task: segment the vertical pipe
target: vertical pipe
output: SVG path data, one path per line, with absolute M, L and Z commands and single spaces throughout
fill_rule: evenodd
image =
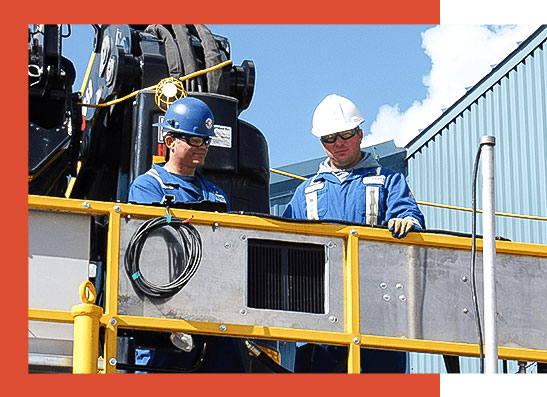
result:
M 89 281 L 85 281 L 80 286 L 80 296 L 83 304 L 73 306 L 71 311 L 74 319 L 73 365 L 73 374 L 96 374 L 98 365 L 99 324 L 100 318 L 103 312 L 102 308 L 93 304 L 95 302 L 96 294 L 93 284 Z
M 498 355 L 496 321 L 496 299 L 495 276 L 495 259 L 496 255 L 495 236 L 495 217 L 494 213 L 495 209 L 494 184 L 494 155 L 495 137 L 491 136 L 482 136 L 480 141 L 483 158 L 482 159 L 482 181 L 483 233 L 483 274 L 484 284 L 483 288 L 484 294 L 485 334 L 485 373 L 498 373 Z

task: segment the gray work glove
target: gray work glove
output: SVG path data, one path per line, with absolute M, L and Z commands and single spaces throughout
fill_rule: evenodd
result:
M 401 238 L 406 236 L 409 231 L 413 229 L 417 226 L 411 218 L 393 218 L 388 221 L 388 229 L 392 232 L 392 236 L 400 239 Z

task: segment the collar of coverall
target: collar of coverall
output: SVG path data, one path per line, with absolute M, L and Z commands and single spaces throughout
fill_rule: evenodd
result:
M 373 155 L 367 152 L 362 152 L 363 154 L 361 161 L 354 166 L 350 168 L 342 170 L 341 171 L 351 172 L 351 171 L 363 168 L 376 168 L 380 165 Z M 329 162 L 329 158 L 326 158 L 321 164 L 320 162 L 318 173 L 332 173 L 336 171 L 330 167 Z
M 324 179 L 327 175 L 331 174 L 337 178 L 341 183 L 350 175 L 352 171 L 367 168 L 373 169 L 370 173 L 376 173 L 376 168 L 380 166 L 380 165 L 373 155 L 367 152 L 362 152 L 363 154 L 361 161 L 354 166 L 350 168 L 342 170 L 335 170 L 329 166 L 329 158 L 327 158 L 319 165 L 319 169 L 313 181 Z

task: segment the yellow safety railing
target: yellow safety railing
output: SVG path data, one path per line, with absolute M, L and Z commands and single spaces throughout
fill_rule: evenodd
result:
M 463 211 L 472 212 L 473 210 L 469 208 L 462 207 L 442 204 L 426 202 L 422 201 L 415 201 L 420 205 L 430 206 L 435 207 Z M 495 212 L 495 215 L 500 216 L 519 218 L 526 219 L 547 221 L 547 217 L 524 215 L 515 214 L 500 212 Z M 290 173 L 271 168 L 270 167 L 270 172 L 296 179 L 304 181 L 308 179 L 291 173 Z M 477 209 L 478 214 L 484 211 Z
M 471 245 L 470 239 L 454 236 L 423 233 L 414 233 L 401 240 L 392 239 L 390 232 L 386 229 L 330 224 L 313 225 L 257 216 L 196 211 L 181 209 L 170 209 L 173 216 L 186 219 L 192 217 L 195 223 L 206 225 L 278 231 L 344 238 L 344 268 L 344 332 L 336 332 L 236 324 L 226 324 L 165 318 L 153 318 L 119 314 L 118 303 L 120 234 L 122 217 L 151 218 L 165 216 L 165 208 L 159 207 L 37 196 L 29 195 L 28 210 L 39 210 L 109 216 L 106 269 L 105 304 L 104 312 L 94 304 L 95 292 L 92 284 L 86 281 L 80 287 L 80 296 L 83 303 L 74 307 L 72 311 L 52 310 L 28 308 L 28 320 L 75 323 L 74 352 L 74 373 L 115 373 L 117 361 L 117 336 L 119 328 L 165 331 L 277 340 L 343 345 L 348 347 L 348 373 L 358 373 L 360 366 L 360 348 L 364 347 L 458 355 L 479 356 L 479 346 L 470 344 L 360 334 L 359 281 L 359 240 L 364 239 L 425 246 L 470 249 Z M 499 358 L 547 362 L 547 351 L 507 347 L 499 347 Z M 546 246 L 497 241 L 497 252 L 547 257 Z M 103 327 L 105 332 L 103 367 L 97 367 L 97 349 L 98 337 L 97 326 Z M 480 239 L 477 244 L 478 250 L 483 246 Z

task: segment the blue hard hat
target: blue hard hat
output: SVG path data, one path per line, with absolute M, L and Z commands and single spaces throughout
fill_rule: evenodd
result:
M 162 127 L 164 135 L 170 133 L 175 133 L 187 135 L 204 136 L 214 137 L 214 122 L 213 113 L 206 103 L 199 99 L 191 97 L 184 97 L 173 102 L 167 110 L 161 123 L 154 123 L 153 126 Z

